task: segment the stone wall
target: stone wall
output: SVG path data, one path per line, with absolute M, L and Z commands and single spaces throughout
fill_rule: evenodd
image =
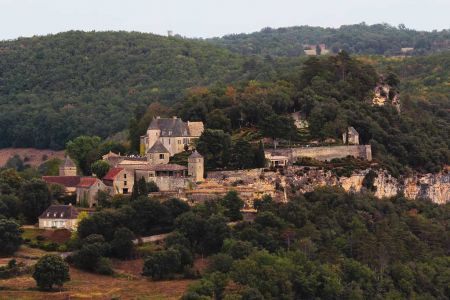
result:
M 288 148 L 286 149 L 269 149 L 265 151 L 273 154 L 284 155 L 289 157 L 291 162 L 295 162 L 298 157 L 308 157 L 323 161 L 328 160 L 328 161 L 335 158 L 343 158 L 349 156 L 351 156 L 371 161 L 372 159 L 371 145 L 347 145 L 343 146 L 333 146 L 311 147 Z
M 190 178 L 180 177 L 171 177 L 165 176 L 167 177 L 154 177 L 149 180 L 154 181 L 160 190 L 161 191 L 176 191 L 182 189 L 187 189 L 191 183 L 192 182 L 188 179 Z

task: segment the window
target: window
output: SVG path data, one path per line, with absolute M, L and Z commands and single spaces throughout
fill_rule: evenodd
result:
M 125 172 L 124 177 L 125 178 L 127 178 L 127 174 Z
M 126 186 L 127 185 L 127 181 L 124 181 L 124 186 Z
M 164 154 L 160 154 L 159 157 L 159 159 L 164 159 Z
M 179 145 L 181 144 L 181 140 L 179 140 L 177 141 Z
M 123 188 L 123 194 L 128 194 L 128 188 Z

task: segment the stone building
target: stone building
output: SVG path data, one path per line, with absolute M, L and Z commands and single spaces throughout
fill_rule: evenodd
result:
M 177 117 L 167 118 L 155 117 L 149 125 L 146 135 L 141 136 L 141 155 L 143 155 L 159 140 L 169 152 L 171 157 L 172 156 L 183 151 L 190 146 L 192 141 L 200 137 L 204 129 L 203 122 L 185 122 Z
M 93 177 L 83 177 L 80 181 L 76 188 L 77 198 L 76 200 L 77 204 L 81 206 L 94 207 L 98 205 L 96 197 L 99 191 L 103 191 L 108 190 L 106 186 L 102 181 L 97 178 Z
M 170 153 L 164 145 L 158 140 L 153 144 L 153 145 L 147 152 L 147 160 L 149 164 L 154 165 L 163 164 L 167 164 L 169 163 Z
M 107 190 L 113 195 L 118 194 L 127 194 L 131 193 L 133 188 L 134 182 L 134 170 L 127 169 L 121 168 L 112 168 L 103 178 L 103 183 L 107 186 Z
M 359 145 L 359 134 L 354 127 L 350 126 L 351 127 L 348 127 L 347 131 L 343 133 L 342 138 L 343 136 L 343 143 L 349 145 Z
M 39 217 L 39 228 L 45 229 L 48 228 L 53 228 L 73 230 L 76 229 L 78 221 L 77 216 L 78 218 L 78 212 L 76 208 L 71 205 L 50 205 Z
M 71 157 L 66 156 L 65 159 L 64 163 L 59 167 L 59 176 L 77 176 L 77 168 L 75 164 L 70 158 Z
M 192 177 L 192 179 L 196 182 L 200 182 L 204 180 L 204 159 L 202 155 L 195 150 L 188 158 L 188 175 Z

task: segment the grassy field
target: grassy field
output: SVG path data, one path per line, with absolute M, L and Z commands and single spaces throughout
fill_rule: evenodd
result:
M 30 275 L 4 280 L 0 280 L 0 299 L 104 299 L 110 299 L 113 297 L 117 297 L 121 299 L 140 299 L 145 300 L 179 299 L 186 290 L 188 285 L 192 283 L 192 280 L 151 281 L 139 274 L 142 269 L 142 260 L 133 260 L 135 261 L 118 262 L 114 262 L 114 268 L 119 275 L 113 277 L 100 275 L 89 273 L 73 268 L 70 271 L 71 281 L 65 284 L 61 291 L 51 292 L 42 292 L 35 290 L 35 282 Z

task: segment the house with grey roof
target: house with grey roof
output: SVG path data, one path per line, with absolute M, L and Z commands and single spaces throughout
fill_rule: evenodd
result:
M 141 155 L 146 154 L 158 140 L 169 152 L 170 156 L 171 156 L 184 151 L 190 147 L 192 141 L 199 138 L 204 129 L 203 122 L 189 122 L 191 121 L 184 122 L 182 119 L 175 116 L 171 118 L 165 118 L 157 117 L 153 119 L 148 128 L 146 135 L 141 137 Z M 159 151 L 162 148 L 158 145 Z
M 65 229 L 72 230 L 76 229 L 78 222 L 78 210 L 74 206 L 70 205 L 50 205 L 39 217 L 39 228 L 46 229 L 54 228 L 61 229 Z

